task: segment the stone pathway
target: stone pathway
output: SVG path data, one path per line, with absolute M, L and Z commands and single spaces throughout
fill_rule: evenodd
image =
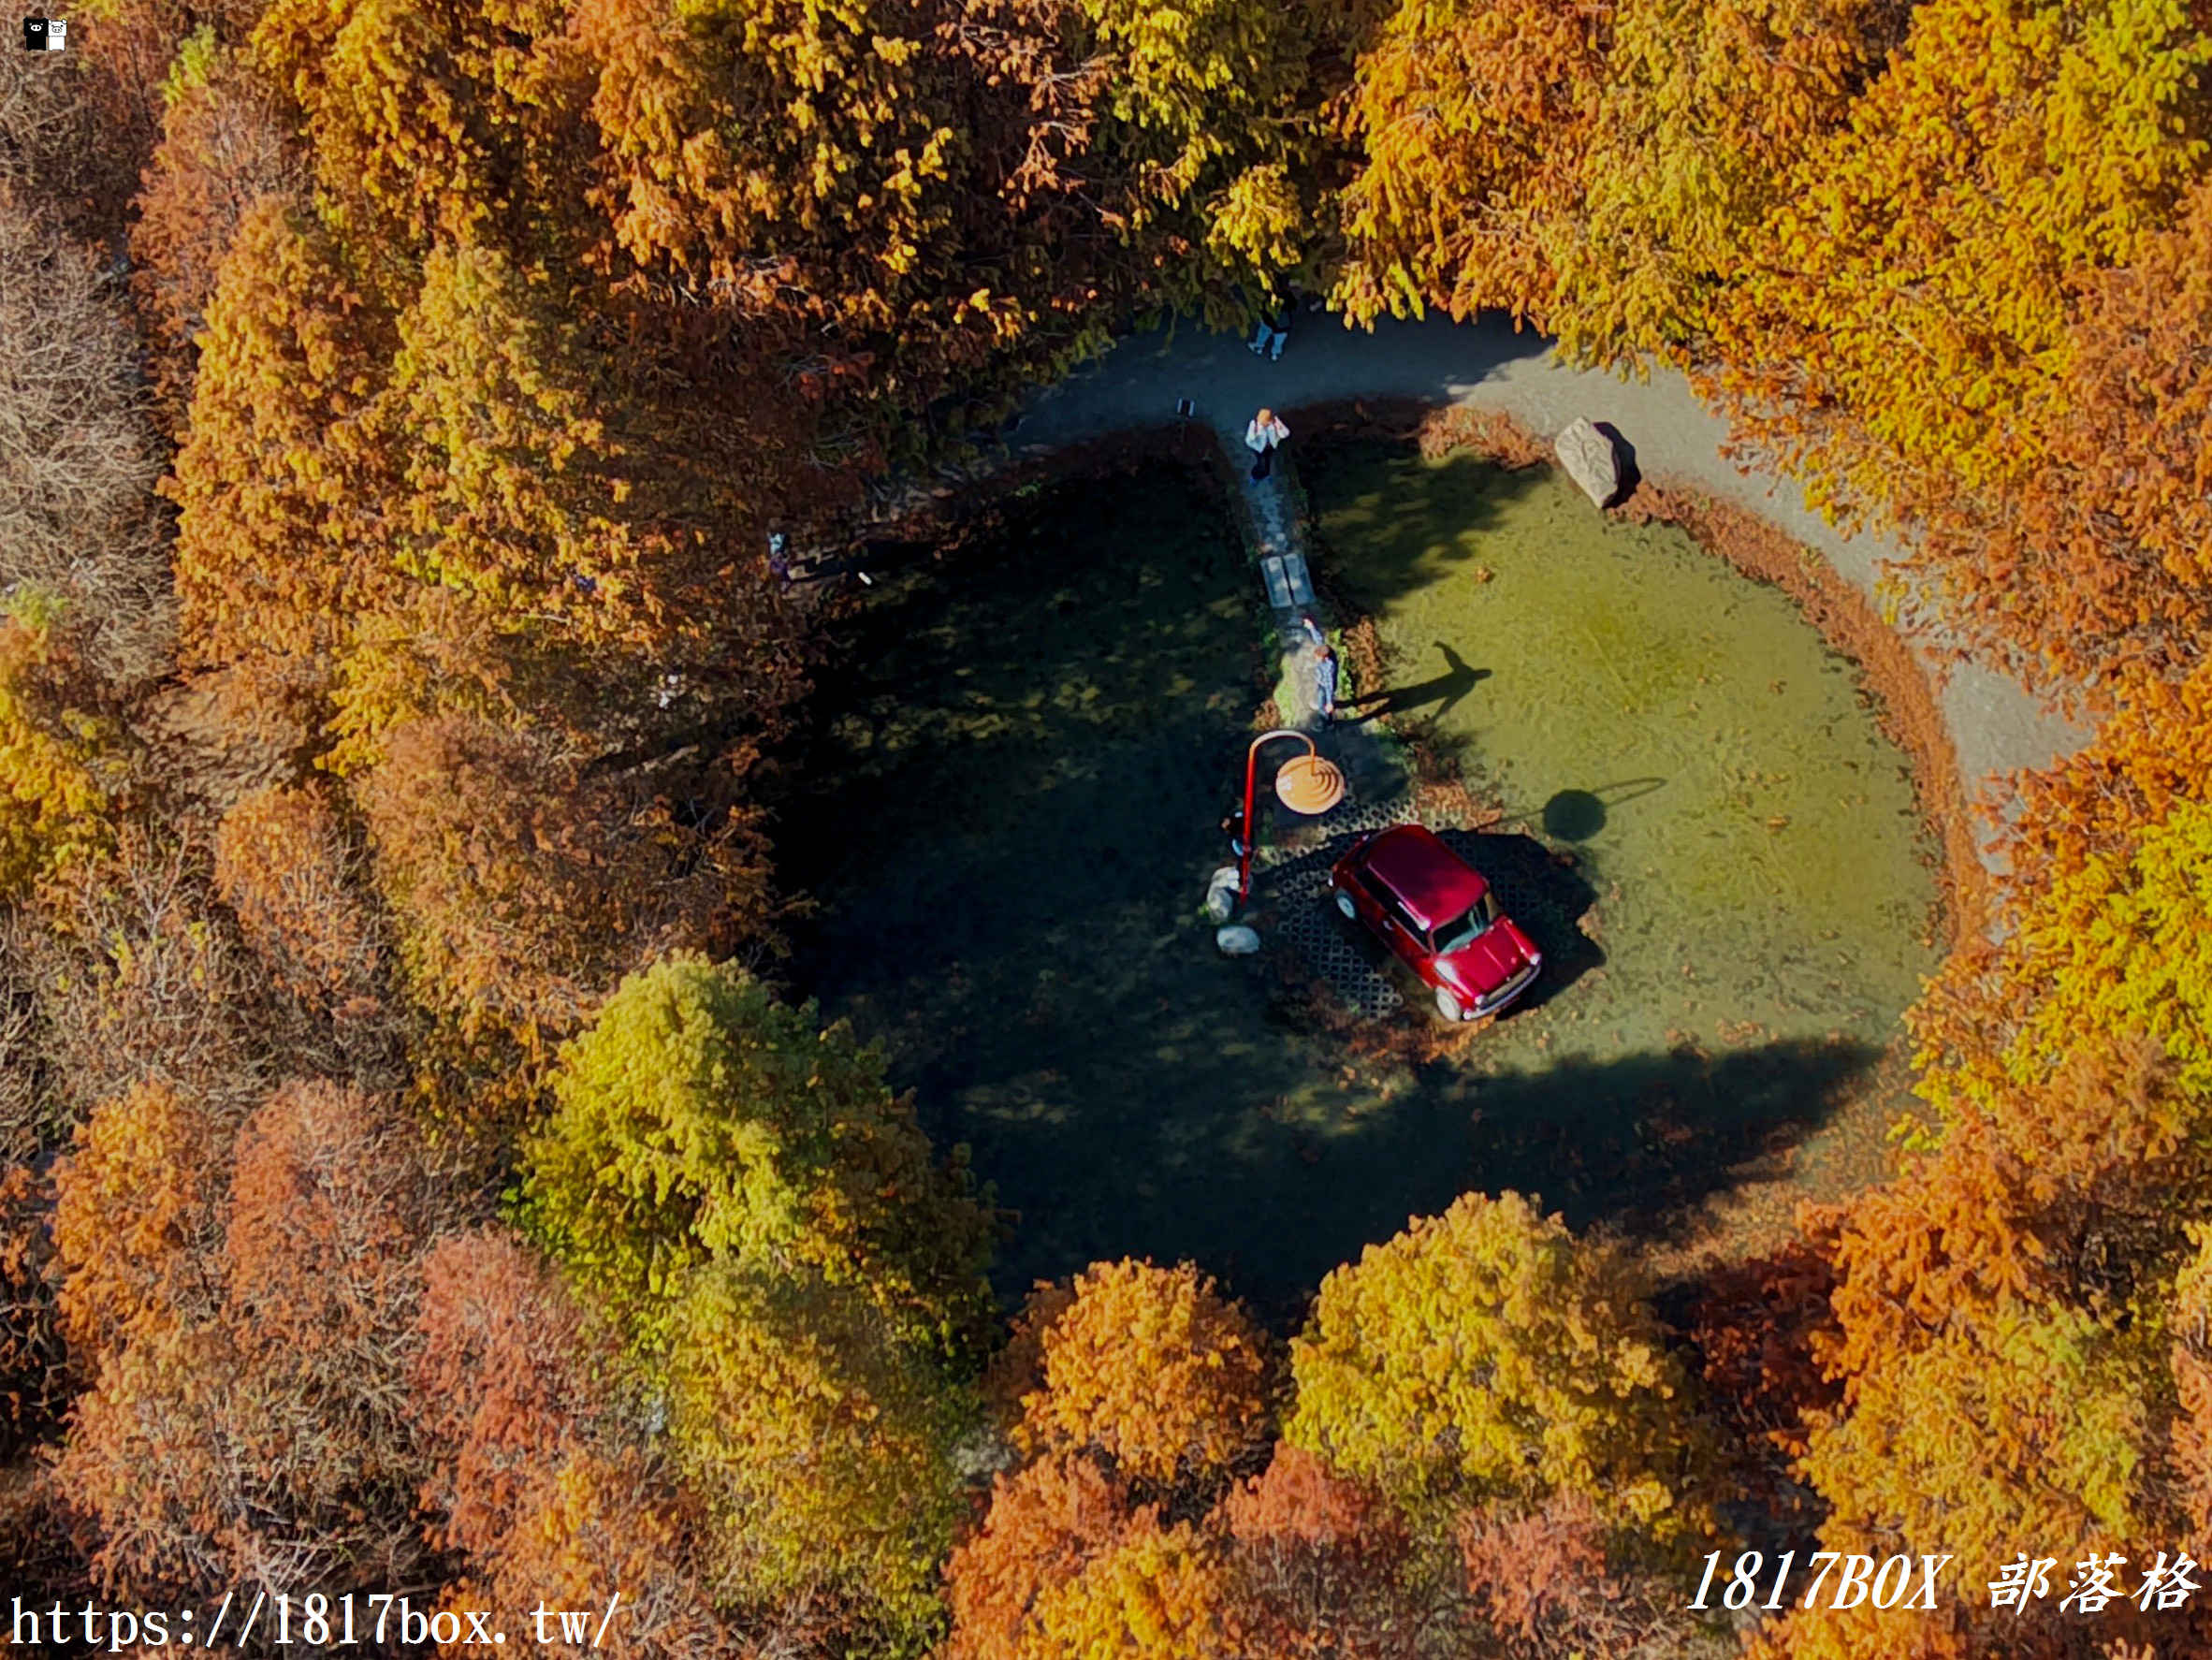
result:
M 1302 619 L 1310 614 L 1327 630 L 1333 622 L 1310 590 L 1302 524 L 1288 464 L 1277 464 L 1266 480 L 1254 480 L 1240 427 L 1222 431 L 1217 419 L 1216 431 L 1236 462 L 1248 539 L 1283 651 L 1275 701 L 1283 724 L 1313 734 L 1317 749 L 1344 771 L 1346 798 L 1323 816 L 1300 822 L 1273 802 L 1259 808 L 1264 827 L 1254 866 L 1266 876 L 1264 898 L 1282 935 L 1348 1008 L 1373 1018 L 1402 1006 L 1402 996 L 1374 952 L 1336 912 L 1328 872 L 1356 834 L 1414 818 L 1407 771 L 1386 731 L 1368 721 L 1319 721 L 1314 697 L 1317 652 Z

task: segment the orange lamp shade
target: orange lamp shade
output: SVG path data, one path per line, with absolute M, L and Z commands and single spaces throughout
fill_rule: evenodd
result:
M 1339 767 L 1317 755 L 1310 753 L 1287 760 L 1277 771 L 1274 787 L 1279 799 L 1291 810 L 1308 816 L 1322 814 L 1336 806 L 1345 796 L 1345 781 Z

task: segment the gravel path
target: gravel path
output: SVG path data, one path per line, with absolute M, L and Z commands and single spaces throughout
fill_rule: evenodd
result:
M 1263 402 L 1279 410 L 1354 397 L 1404 398 L 1502 411 L 1538 434 L 1553 434 L 1578 414 L 1612 424 L 1633 447 L 1637 466 L 1645 474 L 1689 483 L 1756 512 L 1825 555 L 1838 571 L 1870 594 L 1880 560 L 1897 555 L 1896 544 L 1875 536 L 1845 537 L 1805 506 L 1800 487 L 1786 479 L 1745 473 L 1721 454 L 1726 424 L 1698 402 L 1679 372 L 1657 369 L 1642 383 L 1565 366 L 1551 357 L 1547 341 L 1494 317 L 1461 326 L 1437 317 L 1419 324 L 1381 322 L 1372 333 L 1344 328 L 1335 318 L 1303 313 L 1281 361 L 1263 360 L 1235 338 L 1188 323 L 1128 339 L 1100 361 L 1038 395 L 1015 436 L 1016 452 L 1035 454 L 1111 433 L 1171 422 L 1178 398 L 1190 398 L 1233 455 L 1241 455 L 1244 425 Z M 1938 695 L 1968 784 L 2047 763 L 2080 747 L 2088 733 L 2045 712 L 2006 676 L 1972 664 L 1956 669 Z

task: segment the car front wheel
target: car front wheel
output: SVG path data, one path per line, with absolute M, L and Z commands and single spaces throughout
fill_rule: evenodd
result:
M 1453 994 L 1448 990 L 1440 987 L 1435 990 L 1434 998 L 1437 1011 L 1446 1020 L 1456 1023 L 1463 1018 L 1463 1012 L 1461 1004 Z
M 1334 900 L 1336 907 L 1343 915 L 1348 919 L 1356 919 L 1356 907 L 1350 896 L 1338 890 L 1334 895 Z

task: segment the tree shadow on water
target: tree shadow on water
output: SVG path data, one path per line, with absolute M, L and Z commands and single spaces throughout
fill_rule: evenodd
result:
M 1333 576 L 1358 609 L 1374 614 L 1400 598 L 1478 563 L 1477 537 L 1501 526 L 1506 507 L 1546 480 L 1547 467 L 1506 469 L 1463 451 L 1428 464 L 1404 443 L 1385 438 L 1319 439 L 1301 452 L 1297 465 L 1313 501 L 1333 504 L 1314 522 L 1320 567 Z
M 1464 1107 L 1473 1125 L 1468 1185 L 1492 1192 L 1508 1188 L 1537 1194 L 1578 1230 L 1603 1221 L 1637 1237 L 1663 1236 L 1689 1209 L 1718 1191 L 1783 1173 L 1794 1147 L 1821 1127 L 1847 1100 L 1882 1052 L 1856 1041 L 1788 1040 L 1712 1056 L 1690 1048 L 1596 1061 L 1568 1056 L 1540 1070 L 1478 1078 L 1429 1068 L 1423 1086 Z

